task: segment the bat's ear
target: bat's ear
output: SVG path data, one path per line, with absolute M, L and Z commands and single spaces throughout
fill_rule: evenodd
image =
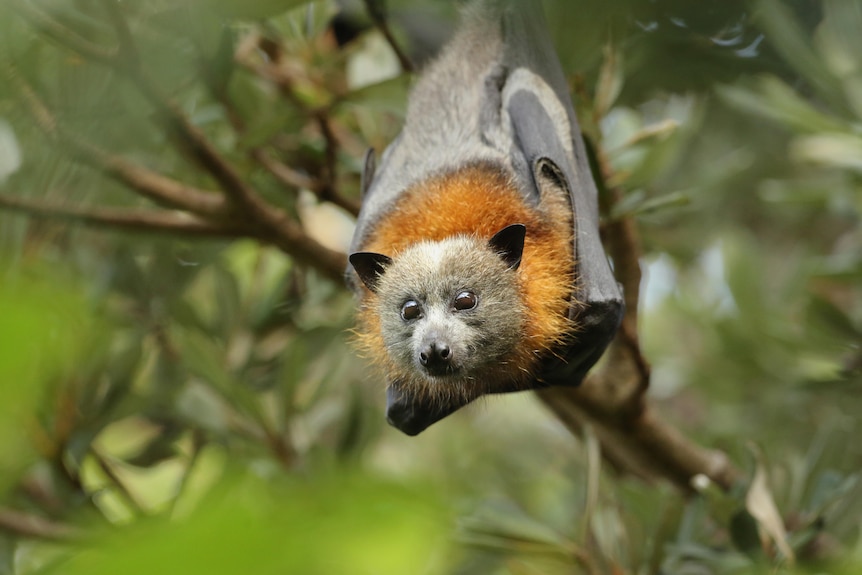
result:
M 512 271 L 519 267 L 521 261 L 526 233 L 526 226 L 522 224 L 512 224 L 497 232 L 488 242 L 489 247 L 499 255 Z
M 376 293 L 380 277 L 383 275 L 387 266 L 391 265 L 392 261 L 389 257 L 378 253 L 368 252 L 358 252 L 349 255 L 349 261 L 359 277 L 368 289 Z
M 562 170 L 551 159 L 543 157 L 537 160 L 533 165 L 534 178 L 541 191 L 548 185 L 552 185 L 560 188 L 568 192 L 569 188 L 566 177 Z

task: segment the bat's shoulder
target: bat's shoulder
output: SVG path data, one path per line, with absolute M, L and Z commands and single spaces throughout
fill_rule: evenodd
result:
M 489 238 L 500 229 L 510 224 L 535 219 L 534 208 L 526 201 L 518 183 L 505 166 L 489 162 L 479 162 L 456 169 L 445 171 L 416 182 L 401 192 L 386 212 L 380 215 L 363 246 L 363 250 L 392 254 L 397 253 L 415 242 L 426 240 L 435 241 L 458 235 L 470 235 Z

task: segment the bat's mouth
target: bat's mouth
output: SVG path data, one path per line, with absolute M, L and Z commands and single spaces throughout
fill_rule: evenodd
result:
M 459 376 L 460 372 L 459 367 L 450 363 L 442 365 L 426 365 L 421 367 L 427 377 L 433 380 L 448 380 Z

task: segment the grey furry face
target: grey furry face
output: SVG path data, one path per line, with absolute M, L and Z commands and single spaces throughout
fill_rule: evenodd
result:
M 385 346 L 393 361 L 406 373 L 414 374 L 429 384 L 468 383 L 487 366 L 504 360 L 520 339 L 524 314 L 518 288 L 517 267 L 496 252 L 483 240 L 460 236 L 436 242 L 420 242 L 401 253 L 388 264 L 375 286 L 378 297 L 376 312 L 380 319 Z

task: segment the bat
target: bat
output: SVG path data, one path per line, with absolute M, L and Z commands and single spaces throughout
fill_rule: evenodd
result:
M 358 346 L 382 370 L 387 382 L 387 421 L 403 432 L 413 436 L 481 396 L 560 385 L 577 386 L 598 360 L 618 330 L 624 311 L 623 299 L 600 240 L 597 192 L 563 72 L 552 45 L 539 1 L 484 0 L 467 5 L 454 37 L 420 75 L 410 94 L 403 130 L 384 152 L 376 169 L 373 151 L 366 157 L 361 208 L 350 250 L 346 281 L 358 297 Z

